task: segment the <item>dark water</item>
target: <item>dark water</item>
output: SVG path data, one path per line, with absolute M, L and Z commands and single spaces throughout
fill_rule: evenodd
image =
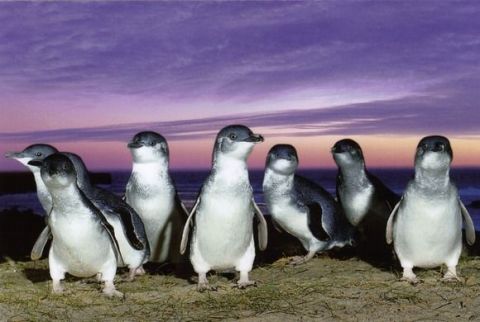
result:
M 455 168 L 451 170 L 451 178 L 457 186 L 462 200 L 467 206 L 473 201 L 480 200 L 480 169 L 461 169 Z M 194 202 L 201 186 L 201 185 L 210 172 L 207 171 L 173 171 L 172 176 L 176 184 L 179 193 L 182 200 L 189 206 Z M 413 169 L 371 169 L 370 171 L 384 182 L 389 187 L 397 193 L 401 195 L 408 181 L 413 175 Z M 27 194 L 4 195 L 0 197 L 0 210 L 6 208 L 17 207 L 21 209 L 31 209 L 40 214 L 43 212 L 35 193 L 25 193 Z M 314 170 L 299 170 L 300 174 L 318 183 L 331 193 L 335 195 L 336 174 L 336 170 L 326 169 L 316 169 Z M 129 178 L 130 172 L 112 172 L 112 184 L 103 187 L 112 191 L 120 195 L 124 193 L 126 184 Z M 250 172 L 250 179 L 254 192 L 255 198 L 260 205 L 264 205 L 262 190 L 263 171 L 258 170 Z M 477 228 L 480 230 L 480 209 L 476 209 L 468 207 Z

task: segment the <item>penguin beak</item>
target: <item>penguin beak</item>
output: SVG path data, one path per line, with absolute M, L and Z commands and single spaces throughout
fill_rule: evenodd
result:
M 31 166 L 41 167 L 43 163 L 42 161 L 38 160 L 30 160 L 27 164 Z
M 6 158 L 14 159 L 21 158 L 22 156 L 22 152 L 8 152 L 4 154 Z
M 139 148 L 143 146 L 144 145 L 140 142 L 130 142 L 127 144 L 128 148 L 133 149 Z
M 247 138 L 243 141 L 248 142 L 259 143 L 264 141 L 264 139 L 262 135 L 258 134 L 252 134 Z

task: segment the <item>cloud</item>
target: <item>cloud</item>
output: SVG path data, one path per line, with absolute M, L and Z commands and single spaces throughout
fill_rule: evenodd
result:
M 164 122 L 149 122 L 85 128 L 77 128 L 30 132 L 0 133 L 0 142 L 42 142 L 109 141 L 128 141 L 136 132 L 149 129 L 160 132 L 170 140 L 192 140 L 214 137 L 219 129 L 229 124 L 240 123 L 260 130 L 268 136 L 288 136 L 353 135 L 416 134 L 420 135 L 438 133 L 446 135 L 465 136 L 480 134 L 480 127 L 478 123 L 480 112 L 477 107 L 478 98 L 464 95 L 480 85 L 480 80 L 476 79 L 467 86 L 459 86 L 458 82 L 437 85 L 428 89 L 429 95 L 414 95 L 396 99 L 304 110 L 292 110 L 263 113 L 249 113 L 241 115 L 231 115 L 215 117 Z
M 399 2 L 351 2 L 332 6 L 328 2 L 306 3 L 265 3 L 259 2 L 223 3 L 116 2 L 112 3 L 79 2 L 75 3 L 1 3 L 0 56 L 1 82 L 0 92 L 30 91 L 46 95 L 52 92 L 68 96 L 126 95 L 146 95 L 168 97 L 177 100 L 204 97 L 223 99 L 251 99 L 274 95 L 297 88 L 343 86 L 347 88 L 375 80 L 390 85 L 411 87 L 435 79 L 444 80 L 461 73 L 477 62 L 479 53 L 478 32 L 480 25 L 477 18 L 480 6 L 447 3 L 436 6 L 420 3 L 413 7 Z

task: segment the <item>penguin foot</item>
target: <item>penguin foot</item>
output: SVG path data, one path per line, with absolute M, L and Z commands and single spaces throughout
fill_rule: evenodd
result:
M 135 271 L 135 275 L 140 275 L 138 276 L 144 275 L 146 274 L 145 269 L 144 270 L 143 266 L 138 267 Z
M 210 285 L 207 281 L 207 283 L 198 283 L 197 285 L 197 289 L 199 292 L 212 291 L 217 291 L 217 286 Z
M 64 290 L 64 288 L 61 284 L 60 281 L 53 281 L 52 295 L 53 294 L 58 294 L 56 295 L 63 294 Z
M 456 272 L 456 267 L 454 266 L 448 266 L 447 268 L 447 272 L 445 273 L 443 278 L 442 281 L 445 282 L 464 282 L 463 279 L 459 278 Z
M 256 287 L 257 285 L 255 281 L 250 281 L 251 280 L 247 281 L 241 281 L 243 282 L 238 281 L 233 287 L 235 288 L 242 289 L 246 289 L 246 288 L 251 286 Z
M 419 279 L 414 275 L 415 276 L 403 276 L 400 280 L 400 281 L 404 281 L 410 283 L 412 285 L 416 285 L 420 283 L 422 281 Z
M 289 262 L 289 265 L 294 266 L 300 265 L 306 263 L 306 261 L 305 257 L 301 256 L 295 256 L 291 258 Z
M 102 291 L 106 296 L 111 298 L 113 297 L 124 298 L 124 294 L 121 292 L 115 289 L 113 282 L 105 282 L 105 286 Z
M 459 277 L 455 274 L 450 273 L 452 272 L 447 272 L 442 279 L 442 282 L 449 283 L 454 283 L 459 282 L 463 283 L 464 281 L 463 279 Z

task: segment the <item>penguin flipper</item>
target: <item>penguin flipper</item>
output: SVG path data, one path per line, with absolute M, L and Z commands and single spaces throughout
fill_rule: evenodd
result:
M 125 232 L 125 236 L 126 236 L 129 243 L 134 249 L 139 250 L 144 250 L 147 246 L 147 241 L 146 236 L 142 236 L 137 226 L 139 220 L 141 223 L 141 220 L 136 212 L 130 206 L 126 205 L 122 205 L 117 207 L 116 207 L 110 211 L 117 215 L 121 221 Z
M 180 247 L 180 254 L 184 254 L 186 250 L 188 242 L 188 240 L 190 232 L 190 226 L 193 225 L 193 217 L 200 201 L 200 198 L 198 198 L 192 209 L 184 226 Z
M 109 237 L 112 247 L 116 260 L 120 263 L 124 263 L 123 257 L 122 257 L 118 243 L 117 239 L 116 239 L 114 230 L 107 220 L 103 214 L 94 204 L 94 203 L 87 198 L 83 191 L 80 190 L 81 197 L 85 203 L 93 212 L 100 221 L 100 223 L 107 233 Z
M 386 229 L 386 240 L 387 244 L 391 244 L 393 241 L 393 228 L 394 218 L 403 199 L 403 197 L 395 206 L 392 211 L 387 222 Z
M 258 225 L 258 229 L 259 249 L 262 250 L 262 251 L 266 249 L 268 242 L 268 233 L 267 224 L 263 214 L 253 198 L 252 197 L 252 202 L 254 209 L 254 211 L 259 222 Z
M 35 261 L 35 260 L 39 260 L 42 256 L 45 247 L 48 241 L 51 237 L 51 232 L 49 226 L 47 225 L 43 230 L 37 239 L 32 249 L 31 254 L 31 259 Z
M 307 222 L 309 230 L 311 231 L 315 238 L 322 241 L 326 241 L 331 238 L 324 228 L 323 223 L 322 216 L 323 212 L 320 203 L 313 202 L 305 205 L 308 209 L 307 214 Z
M 184 217 L 187 218 L 189 217 L 189 213 L 186 207 L 178 195 L 178 193 L 175 193 L 175 198 L 176 208 L 180 210 L 179 211 L 183 213 Z
M 466 240 L 469 245 L 473 245 L 475 243 L 475 239 L 476 235 L 474 225 L 470 215 L 468 211 L 461 200 L 459 198 L 459 203 L 461 211 L 465 224 Z

